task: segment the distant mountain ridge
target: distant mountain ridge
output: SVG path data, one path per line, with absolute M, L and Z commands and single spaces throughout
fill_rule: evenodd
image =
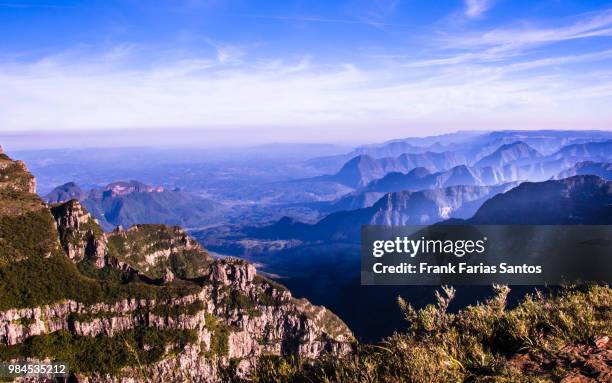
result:
M 542 156 L 538 151 L 532 148 L 527 144 L 521 141 L 518 141 L 513 143 L 500 146 L 496 151 L 489 155 L 484 157 L 477 162 L 475 165 L 481 167 L 494 166 L 502 167 L 509 164 L 514 164 L 527 163 Z
M 360 225 L 423 225 L 430 224 L 453 217 L 460 218 L 469 218 L 483 202 L 492 196 L 514 187 L 517 183 L 510 183 L 496 186 L 457 186 L 419 191 L 404 191 L 386 194 L 371 207 L 332 213 L 315 224 L 311 225 L 300 222 L 287 216 L 271 225 L 248 229 L 245 234 L 256 238 L 279 239 L 299 239 L 309 241 L 339 241 L 343 240 L 358 241 Z
M 249 237 L 276 240 L 299 239 L 303 241 L 321 241 L 325 242 L 348 241 L 358 241 L 360 225 L 426 225 L 438 222 L 484 224 L 612 224 L 612 182 L 593 175 L 579 175 L 560 180 L 537 182 L 512 183 L 493 186 L 458 186 L 418 191 L 400 191 L 386 194 L 371 207 L 333 213 L 314 224 L 308 224 L 286 217 L 271 225 L 248 229 L 245 233 Z
M 612 163 L 602 162 L 585 161 L 578 163 L 572 167 L 558 174 L 555 178 L 560 179 L 566 178 L 577 175 L 596 175 L 606 180 L 612 180 Z
M 390 192 L 404 190 L 418 190 L 423 185 L 428 183 L 424 180 L 433 174 L 423 167 L 417 167 L 405 174 L 400 172 L 392 172 L 387 174 L 382 178 L 371 181 L 365 188 L 365 190 Z
M 569 145 L 562 148 L 552 156 L 556 158 L 562 157 L 579 158 L 589 158 L 608 159 L 612 158 L 612 140 L 605 140 L 607 141 L 595 142 L 591 142 Z
M 444 171 L 433 173 L 429 173 L 421 168 L 416 168 L 405 174 L 395 172 L 389 173 L 384 177 L 370 182 L 363 190 L 367 191 L 388 192 L 392 192 L 406 190 L 412 191 L 463 185 L 476 186 L 487 186 L 496 185 L 509 182 L 522 181 L 535 178 L 538 179 L 546 179 L 549 172 L 540 166 L 526 165 L 522 166 L 508 165 L 501 167 L 472 167 L 465 165 L 459 165 Z
M 57 187 L 44 198 L 49 203 L 59 203 L 74 199 L 79 200 L 99 222 L 101 227 L 108 231 L 119 225 L 127 227 L 137 224 L 162 224 L 188 226 L 201 225 L 219 216 L 222 209 L 222 205 L 211 200 L 178 190 L 168 191 L 161 187 L 155 187 L 133 180 L 113 182 L 100 189 L 93 189 L 88 192 L 83 191 L 79 186 L 72 182 Z
M 499 146 L 496 150 L 470 165 L 471 161 L 460 153 L 455 152 L 404 154 L 395 158 L 375 158 L 365 155 L 357 156 L 349 161 L 334 175 L 325 178 L 345 185 L 370 191 L 388 192 L 403 190 L 419 190 L 459 185 L 492 185 L 506 182 L 532 180 L 541 181 L 551 178 L 564 169 L 572 166 L 577 160 L 592 159 L 612 159 L 612 139 L 611 141 L 593 142 L 569 145 L 560 149 L 551 155 L 545 156 L 524 142 L 517 141 Z
M 558 180 L 552 180 L 538 183 L 526 182 L 511 190 L 495 196 L 484 203 L 472 217 L 465 222 L 472 224 L 521 224 L 558 225 L 591 224 L 595 225 L 606 224 L 612 224 L 612 182 L 593 175 L 580 175 Z
M 500 131 L 460 131 L 453 133 L 424 137 L 412 137 L 392 140 L 378 144 L 373 144 L 361 146 L 346 154 L 315 158 L 308 161 L 310 165 L 329 173 L 335 173 L 349 160 L 359 155 L 368 155 L 374 158 L 397 157 L 405 153 L 422 153 L 427 151 L 438 152 L 453 151 L 461 154 L 470 159 L 470 165 L 495 152 L 500 146 L 520 141 L 525 143 L 544 156 L 551 155 L 565 146 L 612 140 L 612 132 L 591 130 L 577 131 L 537 130 L 532 131 L 516 130 L 502 130 Z
M 384 177 L 388 172 L 407 172 L 419 167 L 425 168 L 429 171 L 437 171 L 450 168 L 463 163 L 467 160 L 462 156 L 458 154 L 449 152 L 438 153 L 432 152 L 425 152 L 416 154 L 406 153 L 396 157 L 389 157 L 377 159 L 367 155 L 360 155 L 347 162 L 335 175 L 327 176 L 322 176 L 327 180 L 331 180 L 352 187 L 361 187 L 366 185 L 373 180 Z
M 81 201 L 87 197 L 87 193 L 80 188 L 75 182 L 68 182 L 55 188 L 49 193 L 44 198 L 47 203 L 59 203 L 66 202 L 72 199 L 75 199 Z
M 323 213 L 328 208 L 331 213 L 312 226 L 293 219 L 282 220 L 263 230 L 256 230 L 249 233 L 266 237 L 282 239 L 299 238 L 305 240 L 339 241 L 343 238 L 354 238 L 356 234 L 354 227 L 365 224 L 399 225 L 406 224 L 430 224 L 452 218 L 469 219 L 485 200 L 500 192 L 508 183 L 529 181 L 543 183 L 575 165 L 576 158 L 605 157 L 610 156 L 610 141 L 580 143 L 562 147 L 551 154 L 545 156 L 523 141 L 515 141 L 502 145 L 476 162 L 476 166 L 468 166 L 466 158 L 453 152 L 404 154 L 395 158 L 376 158 L 366 155 L 360 155 L 350 160 L 335 175 L 319 177 L 325 180 L 349 185 L 357 190 L 331 203 L 319 203 L 318 210 Z M 580 171 L 603 174 L 608 170 L 601 165 L 598 169 L 582 167 Z M 389 193 L 371 206 L 371 198 L 379 196 L 373 193 Z M 333 205 L 346 206 L 346 211 L 334 211 Z M 596 220 L 600 218 L 589 217 L 583 220 Z M 564 200 L 558 200 L 559 206 L 563 206 Z M 550 201 L 541 201 L 545 206 Z M 456 162 L 461 164 L 447 167 Z

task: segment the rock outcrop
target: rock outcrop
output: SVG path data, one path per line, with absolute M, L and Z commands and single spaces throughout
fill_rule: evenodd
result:
M 139 225 L 105 234 L 77 199 L 47 207 L 33 193 L 32 184 L 20 181 L 33 179 L 24 166 L 4 157 L 0 161 L 3 177 L 0 188 L 11 188 L 12 199 L 0 194 L 0 224 L 13 230 L 0 230 L 0 292 L 0 360 L 31 358 L 45 360 L 68 358 L 75 380 L 86 382 L 115 382 L 176 381 L 213 382 L 230 380 L 248 374 L 262 355 L 314 357 L 330 352 L 340 355 L 349 351 L 354 338 L 344 323 L 327 309 L 296 299 L 283 287 L 258 275 L 252 265 L 242 260 L 230 258 L 214 259 L 181 228 L 161 225 Z M 12 217 L 35 212 L 36 224 L 30 225 Z M 32 245 L 21 243 L 31 237 L 36 239 Z
M 7 155 L 0 151 L 0 189 L 11 189 L 18 192 L 29 193 L 36 193 L 36 182 L 34 177 L 29 172 L 25 163 L 21 160 L 13 161 Z

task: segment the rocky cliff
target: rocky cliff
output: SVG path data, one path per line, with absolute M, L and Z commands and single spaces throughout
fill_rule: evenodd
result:
M 13 360 L 26 358 L 68 361 L 76 381 L 95 382 L 195 381 L 200 382 L 228 381 L 247 374 L 264 355 L 315 357 L 327 352 L 340 355 L 349 351 L 353 336 L 344 323 L 328 310 L 294 298 L 285 288 L 258 275 L 252 265 L 237 259 L 214 259 L 180 228 L 160 225 L 140 225 L 106 234 L 77 200 L 46 206 L 34 193 L 34 179 L 23 165 L 0 153 L 0 340 L 0 360 Z
M 27 193 L 36 193 L 36 183 L 34 178 L 27 170 L 27 168 L 24 162 L 19 160 L 15 161 L 12 160 L 5 154 L 0 146 L 0 189 L 7 190 L 23 191 Z

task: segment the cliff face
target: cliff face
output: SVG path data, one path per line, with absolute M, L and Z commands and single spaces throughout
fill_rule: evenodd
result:
M 160 225 L 140 225 L 106 234 L 76 199 L 48 207 L 34 195 L 33 179 L 25 167 L 4 156 L 1 160 L 3 174 L 0 187 L 0 360 L 32 358 L 67 360 L 78 381 L 90 382 L 133 381 L 190 381 L 213 382 L 247 374 L 263 355 L 315 357 L 326 351 L 344 355 L 349 349 L 354 337 L 344 323 L 328 310 L 294 298 L 285 288 L 257 275 L 253 266 L 239 259 L 214 259 L 180 228 Z
M 5 190 L 10 189 L 17 191 L 28 193 L 36 193 L 36 185 L 35 178 L 29 173 L 25 164 L 22 160 L 14 161 L 4 154 L 0 146 L 0 188 Z

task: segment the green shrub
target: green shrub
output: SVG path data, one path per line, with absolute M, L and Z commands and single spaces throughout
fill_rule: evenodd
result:
M 77 266 L 64 256 L 53 256 L 48 258 L 31 257 L 19 262 L 11 263 L 0 268 L 0 310 L 5 310 L 11 308 L 33 307 L 56 302 L 66 299 L 70 299 L 87 304 L 92 304 L 100 302 L 115 302 L 124 298 L 145 299 L 153 299 L 163 302 L 197 292 L 201 289 L 197 284 L 186 281 L 176 280 L 170 284 L 162 286 L 146 284 L 136 280 L 122 285 L 112 281 L 102 281 L 88 278 L 79 273 Z
M 257 297 L 257 302 L 259 305 L 268 306 L 278 306 L 279 304 L 276 299 L 272 296 L 272 291 L 270 290 L 266 290 L 266 291 L 259 293 Z
M 140 328 L 138 329 L 121 332 L 111 337 L 101 335 L 94 337 L 78 336 L 62 330 L 46 335 L 30 337 L 23 343 L 12 346 L 0 346 L 0 360 L 4 361 L 19 358 L 27 357 L 50 358 L 55 360 L 68 362 L 70 371 L 84 373 L 88 372 L 107 373 L 116 373 L 122 368 L 129 366 L 148 365 L 163 358 L 166 345 L 171 345 L 175 353 L 181 350 L 188 344 L 195 342 L 197 336 L 192 330 L 162 330 L 150 328 Z
M 34 178 L 31 174 L 24 170 L 24 168 L 16 162 L 12 161 L 9 157 L 4 154 L 0 154 L 0 164 L 4 166 L 0 166 L 0 189 L 13 189 L 22 192 L 26 192 L 29 188 L 30 181 Z
M 241 291 L 233 289 L 231 290 L 225 287 L 221 291 L 225 294 L 221 300 L 221 304 L 229 310 L 234 310 L 247 311 L 256 307 L 256 302 L 249 297 L 243 294 Z
M 206 314 L 205 321 L 206 327 L 212 334 L 210 344 L 210 349 L 208 353 L 212 356 L 224 356 L 228 355 L 229 351 L 229 336 L 231 332 L 231 327 L 223 323 L 217 319 L 214 315 L 210 314 Z
M 149 277 L 154 279 L 162 277 L 168 267 L 178 278 L 193 278 L 201 276 L 203 270 L 208 266 L 210 259 L 207 254 L 198 249 L 181 249 L 171 247 L 171 241 L 176 240 L 173 227 L 161 225 L 138 225 L 138 229 L 116 234 L 111 234 L 108 239 L 108 248 L 110 254 L 126 262 Z M 160 258 L 152 265 L 146 262 L 146 255 L 161 250 L 169 250 L 173 249 L 168 258 Z
M 166 305 L 164 304 L 155 306 L 150 312 L 156 315 L 167 317 L 177 317 L 181 315 L 194 315 L 206 308 L 203 302 L 198 300 L 192 303 L 185 305 Z
M 9 215 L 0 215 L 0 266 L 30 257 L 40 257 L 51 254 L 59 254 L 59 247 L 52 217 L 48 210 L 44 209 L 39 209 L 32 211 L 27 211 L 22 214 L 13 216 Z

